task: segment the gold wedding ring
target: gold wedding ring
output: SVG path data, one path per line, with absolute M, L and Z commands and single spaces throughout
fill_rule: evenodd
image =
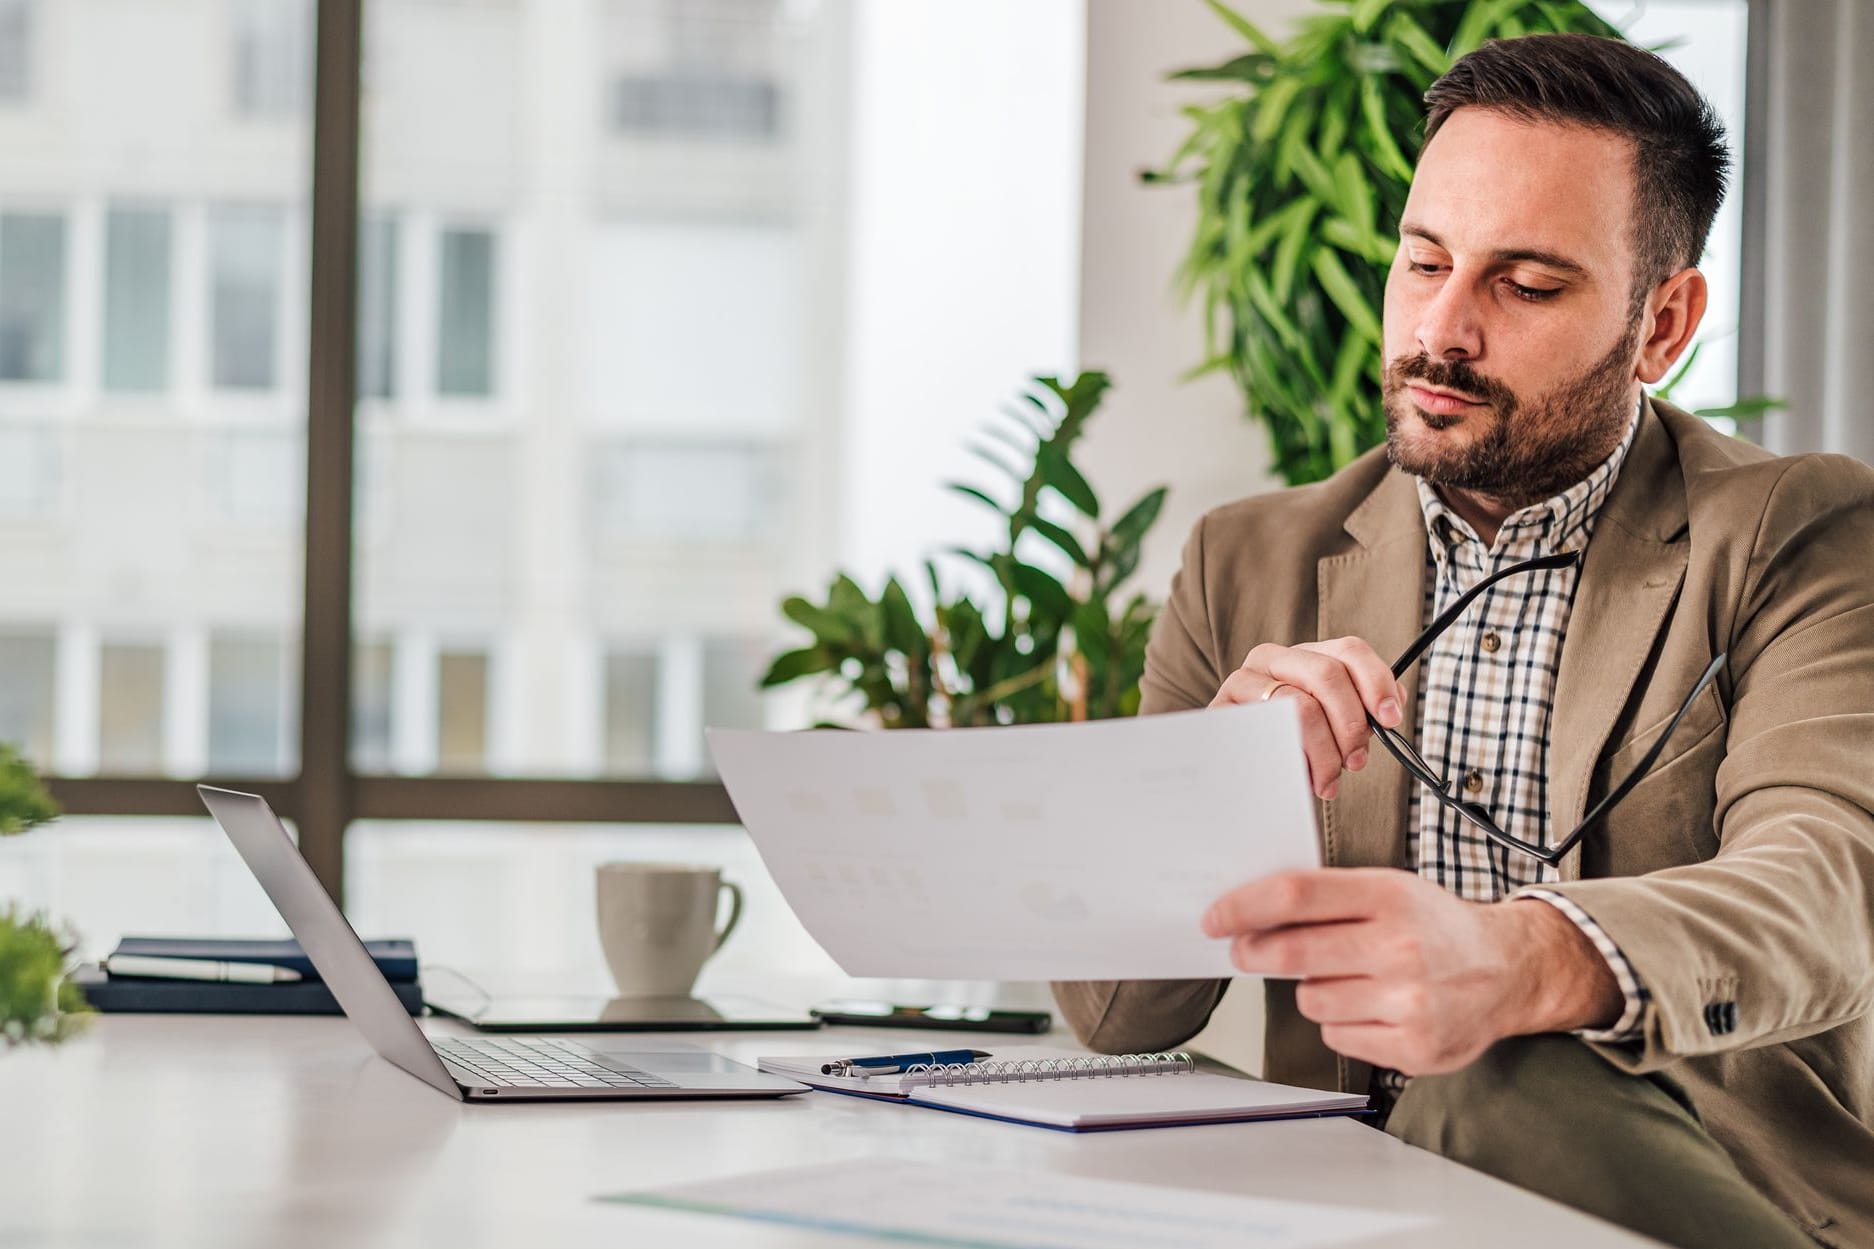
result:
M 1266 702 L 1270 700 L 1276 691 L 1282 688 L 1297 688 L 1285 682 L 1277 682 L 1266 690 L 1261 697 L 1260 701 Z

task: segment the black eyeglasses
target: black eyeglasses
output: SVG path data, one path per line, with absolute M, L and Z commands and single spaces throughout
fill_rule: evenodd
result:
M 1481 805 L 1463 800 L 1452 793 L 1453 783 L 1428 764 L 1405 736 L 1380 724 L 1370 713 L 1367 722 L 1389 752 L 1442 805 L 1499 844 L 1552 866 L 1558 864 L 1608 810 L 1625 797 L 1654 763 L 1698 696 L 1713 680 L 1727 659 L 1722 652 L 1710 663 L 1652 746 L 1621 782 L 1608 792 L 1566 837 L 1549 847 L 1531 844 L 1505 831 Z M 1580 552 L 1572 551 L 1527 561 L 1496 571 L 1468 590 L 1435 619 L 1391 667 L 1395 680 L 1403 674 L 1479 595 L 1498 582 L 1521 573 L 1571 567 L 1579 562 Z

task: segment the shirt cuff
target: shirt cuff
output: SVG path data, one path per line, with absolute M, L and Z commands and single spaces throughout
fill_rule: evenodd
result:
M 1607 1029 L 1577 1029 L 1572 1034 L 1584 1040 L 1599 1042 L 1627 1042 L 1641 1039 L 1641 1020 L 1650 995 L 1631 963 L 1610 936 L 1578 905 L 1561 894 L 1548 890 L 1528 889 L 1518 893 L 1516 897 L 1539 899 L 1555 907 L 1584 933 L 1604 958 L 1623 995 L 1625 1006 L 1618 1020 Z

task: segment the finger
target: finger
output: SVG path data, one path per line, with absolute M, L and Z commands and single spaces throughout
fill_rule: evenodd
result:
M 1252 881 L 1221 896 L 1204 915 L 1203 929 L 1209 936 L 1220 937 L 1283 927 L 1287 925 L 1367 920 L 1390 909 L 1417 878 L 1410 873 L 1389 868 L 1326 868 L 1281 872 Z
M 1209 705 L 1213 707 L 1224 705 L 1253 703 L 1264 701 L 1274 680 L 1265 674 L 1245 667 L 1233 671 L 1224 681 Z
M 1375 972 L 1377 960 L 1370 923 L 1334 923 L 1297 925 L 1238 934 L 1232 943 L 1232 962 L 1247 974 L 1303 978 L 1365 976 Z
M 1294 686 L 1285 686 L 1271 697 L 1293 701 L 1297 705 L 1303 751 L 1309 766 L 1311 788 L 1317 797 L 1330 800 L 1337 796 L 1340 776 L 1344 762 L 1340 747 L 1329 727 L 1326 715 L 1316 700 Z
M 1323 1025 L 1321 1033 L 1323 1043 L 1338 1054 L 1379 1067 L 1407 1072 L 1417 1065 L 1409 1059 L 1411 1049 L 1402 1029 L 1390 1025 L 1369 1023 Z
M 1386 727 L 1397 727 L 1403 718 L 1404 692 L 1387 662 L 1363 638 L 1345 637 L 1317 643 L 1302 644 L 1307 648 L 1318 650 L 1340 660 L 1348 671 L 1365 707 Z
M 1296 987 L 1296 1006 L 1303 1016 L 1325 1026 L 1361 1024 L 1395 1025 L 1400 1021 L 1392 1017 L 1394 1006 L 1382 982 L 1363 976 L 1308 978 Z
M 1350 764 L 1358 754 L 1360 765 L 1364 765 L 1370 728 L 1366 719 L 1366 708 L 1347 668 L 1339 659 L 1310 649 L 1274 647 L 1252 653 L 1252 658 L 1261 657 L 1260 669 L 1275 680 L 1298 687 L 1313 697 L 1321 707 L 1337 745 L 1340 758 Z

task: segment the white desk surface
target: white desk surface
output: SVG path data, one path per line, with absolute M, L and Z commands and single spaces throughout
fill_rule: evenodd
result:
M 1372 1243 L 1445 1249 L 1586 1249 L 1652 1244 L 1397 1142 L 1356 1121 L 1330 1120 L 1207 1126 L 1079 1136 L 819 1093 L 768 1102 L 465 1105 L 380 1061 L 342 1017 L 102 1016 L 87 1034 L 57 1050 L 0 1051 L 0 1246 L 220 1247 L 475 1246 L 796 1246 L 880 1243 L 719 1217 L 598 1204 L 595 1195 L 784 1166 L 889 1156 L 1146 1181 L 1188 1188 L 1426 1213 L 1437 1221 L 1412 1234 Z M 751 1061 L 757 1054 L 842 1052 L 848 1045 L 964 1044 L 983 1035 L 828 1028 L 816 1032 L 682 1034 L 680 1039 Z M 425 1020 L 431 1032 L 467 1031 L 450 1022 Z

